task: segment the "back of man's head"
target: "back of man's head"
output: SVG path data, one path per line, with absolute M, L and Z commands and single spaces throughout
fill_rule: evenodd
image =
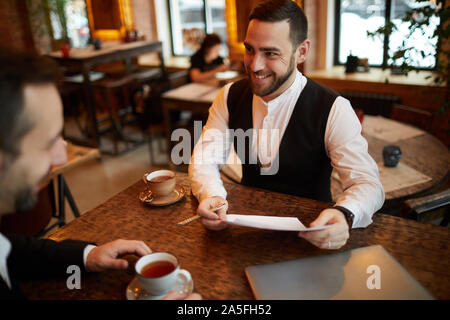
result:
M 0 135 L 0 152 L 12 154 L 13 156 L 18 155 L 21 139 L 32 126 L 32 121 L 24 113 L 25 106 L 23 89 L 26 85 L 33 84 L 38 84 L 55 83 L 59 78 L 59 70 L 57 65 L 50 59 L 31 54 L 12 52 L 0 49 Z
M 303 11 L 294 1 L 288 0 L 269 0 L 257 4 L 250 13 L 249 17 L 249 21 L 254 19 L 266 22 L 279 22 L 288 20 L 290 33 L 289 35 L 294 48 L 297 48 L 307 37 L 308 28 L 307 19 Z

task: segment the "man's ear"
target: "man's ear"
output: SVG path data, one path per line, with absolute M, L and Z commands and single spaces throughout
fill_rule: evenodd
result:
M 306 59 L 311 47 L 311 43 L 309 39 L 306 39 L 299 45 L 296 51 L 297 57 L 297 64 L 299 64 L 303 63 Z

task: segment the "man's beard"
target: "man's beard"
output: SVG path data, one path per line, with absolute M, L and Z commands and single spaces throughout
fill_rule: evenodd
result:
M 37 195 L 33 194 L 32 190 L 31 188 L 27 188 L 18 192 L 15 197 L 14 208 L 15 206 L 15 212 L 21 212 L 28 211 L 32 209 L 33 209 L 37 202 Z
M 253 93 L 258 96 L 263 97 L 267 96 L 273 93 L 279 89 L 288 79 L 291 75 L 294 70 L 295 66 L 295 59 L 294 55 L 292 55 L 290 60 L 288 69 L 283 75 L 276 77 L 272 84 L 269 85 L 266 89 L 262 90 L 263 91 L 257 89 L 257 88 L 252 81 L 251 73 L 252 73 L 248 67 L 247 69 L 247 74 L 250 84 Z M 273 74 L 272 73 L 271 77 L 275 75 Z

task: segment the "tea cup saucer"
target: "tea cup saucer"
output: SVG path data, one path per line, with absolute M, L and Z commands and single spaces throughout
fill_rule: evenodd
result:
M 126 288 L 126 296 L 127 300 L 159 300 L 163 298 L 166 294 L 162 295 L 154 296 L 147 293 L 142 287 L 136 275 Z M 192 278 L 189 282 L 178 282 L 173 289 L 173 290 L 187 294 L 193 293 L 194 285 Z
M 151 191 L 147 189 L 143 191 L 139 194 L 139 200 L 145 204 L 153 206 L 164 206 L 168 205 L 173 204 L 183 199 L 186 193 L 186 191 L 184 187 L 178 184 L 177 183 L 174 189 L 169 195 L 165 196 L 157 196 L 153 195 Z

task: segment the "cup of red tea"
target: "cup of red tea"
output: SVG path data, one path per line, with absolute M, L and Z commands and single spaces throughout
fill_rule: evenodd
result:
M 159 170 L 150 173 L 146 173 L 143 178 L 144 182 L 145 182 L 152 193 L 156 196 L 166 196 L 170 194 L 174 189 L 176 184 L 175 173 L 169 170 Z
M 136 263 L 135 268 L 139 282 L 144 290 L 149 294 L 153 296 L 162 296 L 166 294 L 171 290 L 177 287 L 183 287 L 190 282 L 192 278 L 190 273 L 186 270 L 180 268 L 179 262 L 175 256 L 169 253 L 158 252 L 146 255 L 140 258 Z

